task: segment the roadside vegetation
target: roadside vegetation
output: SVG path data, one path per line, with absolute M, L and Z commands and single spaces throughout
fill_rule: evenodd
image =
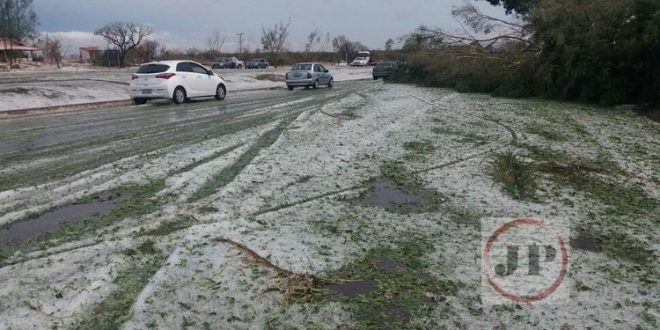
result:
M 136 298 L 151 278 L 160 268 L 166 259 L 166 257 L 155 245 L 153 241 L 147 240 L 134 249 L 129 249 L 123 252 L 129 259 L 129 266 L 123 271 L 118 273 L 113 279 L 113 284 L 117 287 L 107 298 L 94 306 L 91 310 L 70 328 L 79 330 L 89 329 L 106 330 L 119 329 L 123 323 L 132 318 L 131 308 Z
M 425 254 L 433 252 L 434 247 L 430 239 L 411 233 L 412 238 L 370 249 L 364 256 L 337 270 L 328 273 L 316 281 L 313 290 L 313 301 L 335 301 L 342 302 L 347 310 L 353 314 L 351 328 L 364 329 L 415 329 L 428 327 L 432 319 L 433 312 L 438 302 L 445 301 L 447 296 L 455 296 L 461 284 L 445 279 L 436 278 L 426 271 Z
M 504 6 L 510 14 L 508 21 L 490 17 L 469 4 L 454 9 L 453 14 L 471 33 L 459 34 L 451 33 L 441 28 L 422 26 L 405 37 L 403 49 L 408 63 L 392 78 L 396 81 L 432 86 L 453 88 L 465 92 L 480 92 L 509 97 L 529 97 L 536 96 L 608 104 L 636 104 L 651 106 L 660 103 L 660 62 L 656 55 L 660 50 L 660 2 L 653 0 L 622 1 L 618 0 L 590 0 L 577 2 L 569 0 L 488 0 L 491 4 Z

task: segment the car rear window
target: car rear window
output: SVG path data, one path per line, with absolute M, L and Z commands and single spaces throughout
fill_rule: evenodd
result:
M 143 65 L 139 67 L 136 73 L 140 74 L 144 74 L 161 73 L 167 71 L 170 67 L 170 66 L 163 64 L 146 64 L 148 65 Z
M 311 70 L 312 66 L 311 64 L 297 64 L 292 67 L 292 71 L 301 70 Z

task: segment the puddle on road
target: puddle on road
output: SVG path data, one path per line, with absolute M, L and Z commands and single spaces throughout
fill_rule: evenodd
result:
M 387 257 L 380 257 L 375 260 L 375 266 L 383 270 L 398 271 L 402 270 L 406 268 L 405 265 L 399 262 L 393 260 Z
M 369 191 L 366 195 L 358 200 L 358 203 L 369 206 L 376 206 L 386 208 L 397 207 L 399 206 L 420 204 L 424 201 L 422 197 L 417 195 L 407 193 L 395 184 L 386 180 L 380 179 L 371 183 Z
M 11 224 L 0 229 L 0 245 L 15 242 L 20 242 L 34 238 L 42 234 L 52 232 L 60 228 L 61 225 L 70 222 L 77 222 L 88 218 L 92 216 L 108 213 L 117 202 L 127 197 L 115 192 L 116 193 L 104 193 L 100 194 L 93 200 L 89 202 L 76 204 L 71 204 L 59 207 L 42 214 L 35 218 L 18 221 Z
M 337 295 L 341 295 L 346 297 L 353 298 L 363 294 L 369 293 L 377 289 L 377 285 L 376 281 L 370 280 L 357 280 L 353 281 L 347 281 L 337 284 L 328 285 L 328 289 L 332 292 Z
M 601 252 L 603 249 L 603 243 L 600 239 L 593 235 L 584 233 L 580 233 L 577 237 L 571 237 L 569 244 L 571 248 L 576 249 L 583 250 L 591 252 Z

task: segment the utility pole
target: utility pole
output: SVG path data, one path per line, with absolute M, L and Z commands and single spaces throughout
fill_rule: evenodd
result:
M 242 38 L 245 33 L 241 32 L 242 33 L 237 33 L 237 34 L 239 37 L 239 54 L 242 54 L 243 51 L 242 46 Z

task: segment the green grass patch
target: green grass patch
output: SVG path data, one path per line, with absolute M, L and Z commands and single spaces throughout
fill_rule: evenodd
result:
M 147 241 L 134 249 L 125 251 L 125 253 L 130 259 L 130 264 L 125 270 L 114 277 L 113 282 L 116 288 L 105 300 L 98 304 L 84 317 L 75 324 L 71 329 L 78 330 L 88 329 L 103 330 L 119 329 L 121 325 L 132 318 L 131 307 L 139 294 L 148 283 L 151 278 L 160 268 L 167 259 L 154 245 L 153 241 Z
M 525 131 L 532 134 L 538 135 L 548 140 L 553 141 L 565 141 L 566 137 L 558 132 L 551 130 L 544 126 L 537 123 L 533 123 L 535 124 L 530 124 L 526 126 Z
M 184 173 L 212 160 L 222 156 L 238 148 L 244 144 L 242 143 L 223 149 L 207 157 L 199 159 L 188 165 L 180 169 L 173 173 L 174 174 Z
M 653 251 L 644 243 L 626 234 L 611 231 L 606 233 L 597 233 L 594 229 L 579 228 L 575 236 L 571 241 L 571 246 L 576 249 L 585 250 L 595 252 L 602 252 L 613 258 L 624 261 L 633 263 L 644 267 L 652 265 L 655 259 Z
M 403 147 L 409 152 L 414 154 L 421 155 L 426 155 L 432 153 L 434 149 L 433 143 L 429 140 L 423 140 L 419 141 L 412 141 L 404 143 Z
M 165 236 L 170 234 L 190 227 L 194 225 L 196 221 L 193 217 L 189 216 L 178 216 L 177 220 L 164 222 L 154 229 L 139 234 L 139 236 Z
M 456 141 L 462 143 L 469 143 L 475 145 L 483 145 L 488 142 L 487 138 L 478 134 L 474 132 L 464 131 L 460 131 L 452 129 L 442 126 L 438 126 L 431 129 L 432 133 L 440 135 L 449 135 L 459 137 Z
M 504 190 L 511 196 L 516 199 L 521 200 L 532 199 L 535 195 L 537 187 L 537 176 L 533 165 L 522 161 L 519 156 L 511 151 L 507 151 L 494 154 L 492 158 L 489 173 L 496 183 L 501 185 Z
M 608 213 L 618 215 L 644 215 L 660 206 L 660 202 L 649 196 L 640 187 L 621 184 L 608 179 L 608 176 L 628 175 L 608 158 L 607 154 L 602 153 L 593 159 L 574 159 L 567 154 L 538 147 L 528 147 L 532 156 L 537 162 L 535 166 L 538 173 L 546 174 L 553 181 L 562 186 L 566 186 L 578 191 L 586 193 L 589 197 L 600 202 L 608 207 Z
M 242 154 L 236 162 L 220 171 L 209 180 L 199 189 L 192 195 L 190 201 L 193 202 L 197 201 L 212 194 L 222 187 L 231 182 L 236 176 L 240 174 L 247 165 L 258 155 L 261 150 L 270 146 L 278 139 L 280 135 L 286 128 L 296 117 L 294 116 L 290 116 L 283 120 L 278 126 L 262 135 L 246 152 Z
M 415 329 L 420 327 L 419 321 L 430 318 L 436 306 L 448 296 L 455 296 L 459 289 L 459 284 L 448 280 L 435 278 L 425 271 L 427 263 L 425 256 L 435 250 L 429 239 L 412 234 L 412 239 L 397 242 L 393 244 L 374 248 L 366 252 L 365 256 L 342 268 L 327 274 L 317 281 L 313 290 L 315 300 L 340 302 L 354 315 L 351 327 L 361 329 Z M 372 283 L 359 294 L 344 291 L 341 286 L 350 286 L 353 283 Z

